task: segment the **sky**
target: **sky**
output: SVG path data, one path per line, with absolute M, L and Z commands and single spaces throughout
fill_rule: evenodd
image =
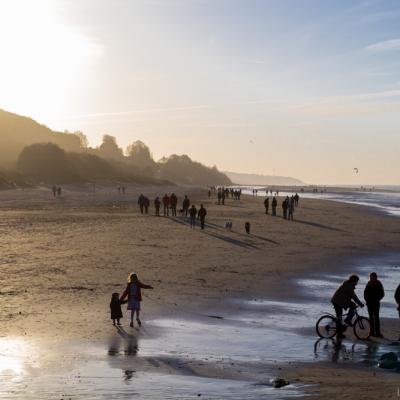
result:
M 99 145 L 104 134 L 112 134 L 123 148 L 138 139 L 149 146 L 156 160 L 165 155 L 184 154 L 207 165 L 216 165 L 220 170 L 296 177 L 308 183 L 333 184 L 400 184 L 400 1 L 371 0 L 83 0 L 0 0 L 0 108 L 31 117 L 55 130 L 81 131 L 87 135 L 91 146 Z

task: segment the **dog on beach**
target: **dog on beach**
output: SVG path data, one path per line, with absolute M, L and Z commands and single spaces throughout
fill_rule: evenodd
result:
M 232 230 L 233 222 L 231 221 L 225 221 L 224 225 L 225 229 L 230 231 Z

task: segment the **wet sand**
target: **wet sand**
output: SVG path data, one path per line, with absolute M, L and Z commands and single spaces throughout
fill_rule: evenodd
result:
M 237 308 L 234 301 L 268 298 L 291 300 L 296 289 L 290 280 L 312 273 L 351 272 L 357 257 L 399 251 L 400 220 L 363 207 L 320 200 L 301 199 L 293 222 L 265 214 L 261 198 L 244 197 L 240 202 L 228 199 L 225 206 L 217 206 L 215 199 L 208 200 L 205 191 L 194 189 L 146 187 L 129 187 L 125 196 L 119 195 L 115 188 L 97 188 L 93 193 L 89 187 L 84 189 L 66 189 L 60 199 L 53 199 L 49 189 L 31 189 L 0 192 L 0 250 L 1 254 L 0 299 L 1 337 L 24 337 L 28 341 L 38 341 L 50 347 L 73 341 L 81 343 L 104 343 L 118 336 L 110 322 L 108 311 L 111 292 L 123 292 L 128 273 L 135 270 L 143 281 L 154 286 L 155 290 L 145 292 L 142 318 L 145 325 L 140 335 L 150 334 L 161 340 L 165 333 L 155 321 L 165 318 L 172 320 L 186 319 L 208 321 L 208 315 L 233 319 Z M 320 369 L 313 364 L 266 368 L 264 363 L 242 362 L 240 368 L 223 361 L 220 368 L 216 360 L 192 359 L 189 352 L 186 359 L 176 368 L 176 360 L 163 361 L 154 367 L 154 356 L 137 366 L 137 370 L 192 374 L 208 377 L 242 379 L 276 370 L 295 381 L 319 384 L 307 390 L 320 393 L 321 398 L 349 398 L 360 393 L 354 385 L 344 385 L 349 379 L 348 367 L 368 390 L 363 398 L 384 398 L 394 387 L 399 377 L 366 368 L 325 364 Z M 141 191 L 151 197 L 175 190 L 179 197 L 188 191 L 197 206 L 203 201 L 208 211 L 206 231 L 191 230 L 186 219 L 180 216 L 173 218 L 155 217 L 153 206 L 149 215 L 140 215 L 136 202 Z M 232 233 L 222 228 L 227 220 L 233 221 Z M 245 221 L 251 222 L 251 235 L 244 234 Z M 126 312 L 123 321 L 125 331 L 131 335 Z M 395 321 L 388 321 L 386 327 L 394 334 Z M 376 373 L 376 380 L 363 378 Z M 326 292 L 327 309 L 331 294 Z M 384 390 L 378 382 L 388 382 Z

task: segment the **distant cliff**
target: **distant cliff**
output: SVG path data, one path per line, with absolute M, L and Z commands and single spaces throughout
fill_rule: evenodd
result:
M 304 185 L 305 183 L 298 179 L 290 177 L 280 176 L 273 176 L 256 174 L 252 174 L 240 173 L 224 171 L 224 172 L 230 179 L 234 184 L 243 185 L 272 185 L 283 186 Z

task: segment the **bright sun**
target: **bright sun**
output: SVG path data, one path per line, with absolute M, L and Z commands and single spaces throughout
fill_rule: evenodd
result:
M 38 118 L 51 118 L 58 114 L 64 114 L 73 95 L 78 90 L 79 85 L 88 73 L 88 68 L 99 53 L 99 47 L 73 28 L 67 25 L 62 19 L 60 13 L 61 2 L 52 0 L 22 0 L 4 1 L 0 0 L 0 108 Z

